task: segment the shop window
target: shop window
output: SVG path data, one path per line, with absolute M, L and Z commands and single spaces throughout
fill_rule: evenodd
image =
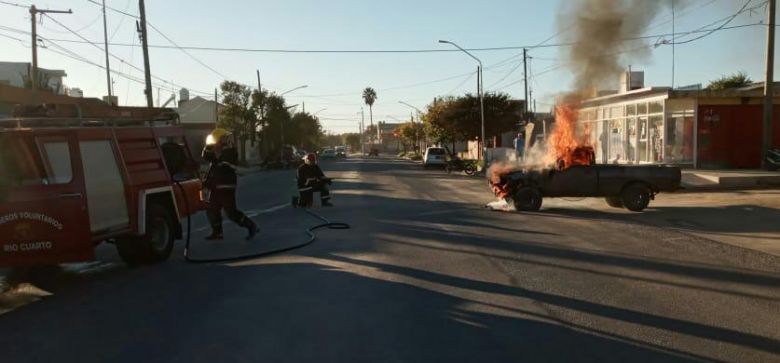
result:
M 628 140 L 626 154 L 626 160 L 632 163 L 637 162 L 637 141 L 638 137 L 637 126 L 637 119 L 632 118 L 627 121 L 627 136 Z
M 648 104 L 649 112 L 651 114 L 658 113 L 662 113 L 663 111 L 663 101 L 653 101 Z
M 632 116 L 636 115 L 637 111 L 637 106 L 634 104 L 630 104 L 626 106 L 626 112 L 628 116 Z
M 609 122 L 609 162 L 616 163 L 620 160 L 625 159 L 624 144 L 624 126 L 622 120 L 613 120 Z
M 646 115 L 647 113 L 647 104 L 645 103 L 641 103 L 637 104 L 637 114 L 640 115 Z
M 654 116 L 649 118 L 649 142 L 650 162 L 654 163 L 663 162 L 664 132 L 664 118 L 661 116 Z
M 665 161 L 672 163 L 693 163 L 693 138 L 694 126 L 693 117 L 687 117 L 677 116 L 667 120 L 666 134 Z
M 624 110 L 623 106 L 619 106 L 615 107 L 612 107 L 611 110 L 611 118 L 619 118 L 624 117 Z
M 648 157 L 648 140 L 649 136 L 648 125 L 648 119 L 645 117 L 640 117 L 638 120 L 638 125 L 637 130 L 638 134 L 637 149 L 637 158 L 638 162 L 646 162 L 650 161 Z

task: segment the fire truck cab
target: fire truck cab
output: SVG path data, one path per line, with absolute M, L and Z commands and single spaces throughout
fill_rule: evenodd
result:
M 33 112 L 15 112 L 13 119 L 0 120 L 0 267 L 41 265 L 94 260 L 94 247 L 102 241 L 114 242 L 122 259 L 130 265 L 151 264 L 165 260 L 170 256 L 175 240 L 182 238 L 181 218 L 199 211 L 201 185 L 198 165 L 192 158 L 176 113 L 165 109 L 138 109 L 118 117 L 85 118 L 77 115 L 63 116 L 40 106 Z

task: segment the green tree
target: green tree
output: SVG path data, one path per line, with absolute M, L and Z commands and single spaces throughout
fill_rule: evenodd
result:
M 378 98 L 376 91 L 372 87 L 368 87 L 363 90 L 362 98 L 363 98 L 365 104 L 369 106 L 370 116 L 370 126 L 373 127 L 373 115 L 372 108 L 375 102 Z M 371 134 L 370 139 L 374 139 L 375 134 Z
M 310 150 L 318 148 L 320 139 L 323 133 L 321 125 L 318 118 L 307 113 L 296 113 L 290 120 L 287 127 L 285 129 L 285 139 L 289 145 L 290 144 Z
M 744 87 L 752 84 L 752 81 L 745 72 L 739 72 L 734 74 L 726 76 L 722 76 L 715 80 L 711 81 L 707 87 L 708 90 L 715 90 L 713 91 L 721 90 Z
M 282 149 L 282 139 L 288 141 L 288 134 L 287 125 L 289 124 L 291 117 L 286 104 L 286 100 L 281 96 L 274 93 L 268 93 L 263 99 L 263 116 L 261 136 L 267 157 L 275 155 L 274 153 Z M 285 135 L 282 135 L 283 130 Z
M 342 134 L 342 143 L 347 145 L 350 146 L 353 151 L 359 151 L 360 149 L 360 142 L 361 138 L 359 133 L 348 133 L 346 134 Z
M 256 121 L 256 116 L 255 112 L 250 105 L 251 91 L 249 87 L 232 81 L 224 81 L 220 86 L 223 102 L 223 106 L 220 110 L 219 115 L 218 126 L 226 129 L 232 132 L 239 149 L 240 161 L 244 165 L 246 161 L 245 143 L 250 133 L 254 132 L 253 126 Z
M 421 136 L 423 132 L 423 127 L 421 123 L 407 122 L 399 126 L 396 131 L 397 136 L 403 141 L 404 151 L 406 151 L 410 146 L 413 150 L 417 141 Z
M 458 97 L 437 98 L 429 107 L 423 118 L 425 122 L 425 131 L 436 143 L 450 143 L 454 146 L 455 142 L 471 140 L 481 136 L 481 123 L 479 97 L 469 94 Z M 485 113 L 485 127 L 486 137 L 490 138 L 505 132 L 516 130 L 516 122 L 522 118 L 522 103 L 510 100 L 508 95 L 501 93 L 489 93 L 484 95 Z

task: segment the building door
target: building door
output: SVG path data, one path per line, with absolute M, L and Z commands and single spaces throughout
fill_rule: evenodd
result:
M 91 260 L 94 256 L 94 247 L 91 239 L 83 177 L 79 171 L 81 166 L 74 132 L 47 132 L 44 137 L 9 133 L 0 138 L 0 167 L 2 171 L 0 193 L 3 200 L 0 204 L 0 266 L 19 266 L 40 265 Z

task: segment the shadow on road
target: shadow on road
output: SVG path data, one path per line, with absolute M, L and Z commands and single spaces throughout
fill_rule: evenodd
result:
M 122 362 L 153 361 L 194 362 L 232 361 L 306 361 L 329 362 L 358 361 L 387 362 L 471 361 L 504 362 L 523 360 L 538 361 L 694 361 L 700 357 L 570 328 L 540 317 L 516 312 L 511 316 L 478 311 L 464 306 L 469 301 L 407 284 L 362 276 L 329 266 L 309 263 L 233 266 L 217 265 L 175 269 L 162 276 L 153 268 L 138 272 L 136 278 L 106 285 L 91 286 L 60 298 L 69 304 L 51 304 L 46 301 L 0 318 L 4 333 L 0 336 L 4 360 L 16 362 L 35 361 Z M 467 288 L 506 294 L 522 294 L 583 310 L 603 313 L 605 307 L 569 299 L 415 270 L 331 256 L 337 260 Z M 613 316 L 705 335 L 726 334 L 722 339 L 763 346 L 764 342 L 727 331 L 700 332 L 703 327 L 618 309 L 605 312 Z M 33 336 L 46 331 L 47 344 L 40 344 Z M 153 298 L 143 295 L 141 291 L 155 292 Z

